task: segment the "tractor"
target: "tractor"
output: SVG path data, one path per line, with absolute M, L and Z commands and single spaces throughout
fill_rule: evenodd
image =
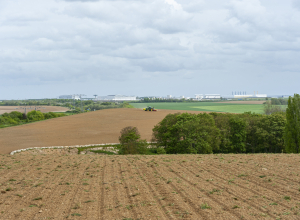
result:
M 148 106 L 147 108 L 143 108 L 144 111 L 157 111 L 157 110 L 153 108 L 155 107 Z

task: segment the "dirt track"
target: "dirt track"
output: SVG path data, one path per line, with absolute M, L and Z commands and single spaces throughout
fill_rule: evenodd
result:
M 38 110 L 44 113 L 51 112 L 65 112 L 69 110 L 68 108 L 57 106 L 22 106 L 0 106 L 0 115 L 4 113 L 9 113 L 13 111 L 16 111 L 24 113 L 25 111 L 25 107 L 27 113 L 34 110 Z
M 58 118 L 42 121 L 24 125 L 0 129 L 0 154 L 7 154 L 14 150 L 32 147 L 63 146 L 107 143 L 117 143 L 121 128 L 128 126 L 136 126 L 140 132 L 143 139 L 151 140 L 152 132 L 152 128 L 165 117 L 168 113 L 184 112 L 201 113 L 198 111 L 161 110 L 157 112 L 146 112 L 139 109 L 111 109 L 107 110 L 103 110 Z

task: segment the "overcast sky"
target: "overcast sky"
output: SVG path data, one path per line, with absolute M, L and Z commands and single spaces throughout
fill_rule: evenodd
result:
M 246 91 L 250 95 L 255 91 L 268 94 L 288 94 L 300 93 L 300 0 L 145 0 L 45 0 L 0 0 L 0 99 L 51 98 L 66 94 L 82 93 L 91 98 L 94 94 L 101 95 L 117 94 L 142 96 L 146 95 L 177 96 L 181 95 L 193 97 L 198 93 L 215 93 L 228 96 L 234 91 Z

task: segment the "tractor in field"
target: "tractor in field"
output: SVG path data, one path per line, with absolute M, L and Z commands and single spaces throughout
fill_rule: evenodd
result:
M 144 111 L 157 111 L 154 107 L 148 106 L 147 108 L 143 108 Z

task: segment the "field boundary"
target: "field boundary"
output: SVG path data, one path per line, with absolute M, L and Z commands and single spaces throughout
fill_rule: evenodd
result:
M 118 145 L 121 143 L 108 143 L 104 144 L 96 144 L 80 145 L 64 146 L 57 146 L 41 147 L 35 147 L 22 149 L 16 150 L 11 152 L 10 155 L 15 155 L 13 154 L 18 153 L 29 150 L 42 149 L 56 149 L 73 148 L 87 147 L 98 146 L 104 146 L 109 145 L 107 146 L 114 145 Z
M 15 153 L 19 153 L 25 151 L 31 150 L 44 149 L 59 149 L 76 148 L 80 148 L 101 146 L 109 146 L 120 145 L 120 143 L 107 143 L 103 144 L 96 144 L 80 145 L 64 146 L 56 146 L 40 147 L 35 147 L 22 149 L 16 150 L 11 152 L 10 155 L 14 155 Z M 155 143 L 157 142 L 148 142 L 146 143 L 151 144 Z

